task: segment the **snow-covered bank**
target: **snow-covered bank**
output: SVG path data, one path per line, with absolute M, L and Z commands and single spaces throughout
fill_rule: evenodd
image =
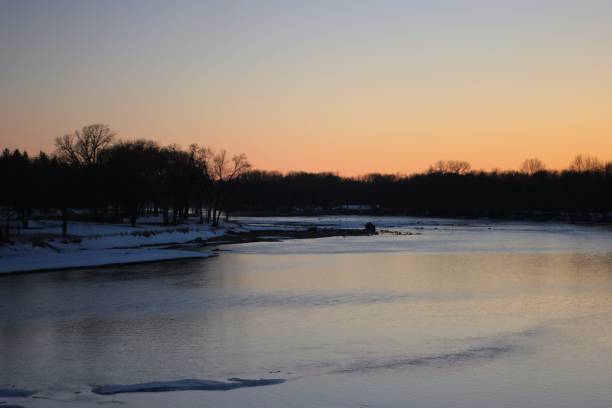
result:
M 15 243 L 10 245 L 0 246 L 0 274 L 123 264 L 161 261 L 165 260 L 208 257 L 214 253 L 202 251 L 201 246 L 205 244 L 213 245 L 262 241 L 279 241 L 287 239 L 299 239 L 373 235 L 368 230 L 351 225 L 349 228 L 338 228 L 322 223 L 321 227 L 316 223 L 279 223 L 274 220 L 270 223 L 222 223 L 220 227 L 212 227 L 191 222 L 175 226 L 162 226 L 157 219 L 146 219 L 137 227 L 131 227 L 127 225 L 74 222 L 69 225 L 69 238 L 61 238 L 61 224 L 57 221 L 34 221 L 29 229 L 22 230 Z
M 204 258 L 213 255 L 209 253 L 181 250 L 136 248 L 132 249 L 116 249 L 86 250 L 75 252 L 56 253 L 48 250 L 41 250 L 29 251 L 27 256 L 0 257 L 0 273 L 10 273 L 88 267 L 104 266 L 118 264 L 123 264 L 149 262 L 179 259 Z
M 20 240 L 11 245 L 0 246 L 0 274 L 44 270 L 99 266 L 192 258 L 199 258 L 211 256 L 211 252 L 194 251 L 182 249 L 164 248 L 171 245 L 182 244 L 196 241 L 201 242 L 224 235 L 228 230 L 240 229 L 236 224 L 227 224 L 220 228 L 213 228 L 207 225 L 191 224 L 177 227 L 173 226 L 145 225 L 138 227 L 132 227 L 121 225 L 107 225 L 91 223 L 70 223 L 70 238 L 66 239 L 59 236 L 59 227 L 56 222 L 40 222 L 31 229 L 24 230 Z

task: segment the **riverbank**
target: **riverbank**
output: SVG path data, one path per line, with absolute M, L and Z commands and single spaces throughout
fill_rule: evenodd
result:
M 223 223 L 218 227 L 193 223 L 188 223 L 178 226 L 165 226 L 154 223 L 157 220 L 149 220 L 135 227 L 117 224 L 105 224 L 81 222 L 71 223 L 70 236 L 61 238 L 61 228 L 56 221 L 41 220 L 34 223 L 31 228 L 23 230 L 13 242 L 0 246 L 0 274 L 22 273 L 97 267 L 104 266 L 211 257 L 217 254 L 214 247 L 219 245 L 263 241 L 366 235 L 370 233 L 362 229 L 334 228 L 319 228 L 312 226 L 289 226 L 249 229 L 238 223 Z
M 438 219 L 443 218 L 459 220 L 482 220 L 498 222 L 548 222 L 587 225 L 612 225 L 612 212 L 584 213 L 555 212 L 551 211 L 527 211 L 506 213 L 493 211 L 467 213 L 463 212 L 429 212 L 401 211 L 392 209 L 378 208 L 353 209 L 347 208 L 315 209 L 305 208 L 297 209 L 263 210 L 249 210 L 237 211 L 232 214 L 237 217 L 336 217 L 354 216 L 375 217 L 416 217 L 424 219 Z

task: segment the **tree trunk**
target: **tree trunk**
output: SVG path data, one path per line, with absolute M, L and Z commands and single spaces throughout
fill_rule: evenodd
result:
M 10 237 L 10 209 L 8 206 L 6 209 L 6 216 L 5 235 L 5 240 L 8 241 Z
M 219 223 L 222 211 L 220 210 L 215 210 L 213 217 L 214 217 L 214 221 L 213 225 L 216 227 L 219 226 Z
M 29 220 L 30 210 L 27 208 L 23 210 L 22 215 L 22 227 L 23 229 L 27 229 L 29 225 Z
M 133 204 L 135 205 L 131 205 L 130 216 L 130 223 L 133 228 L 134 226 L 135 228 L 138 215 L 138 204 Z
M 67 208 L 63 208 L 61 209 L 62 217 L 62 237 L 66 237 L 67 236 L 68 222 L 68 213 Z
M 169 221 L 169 210 L 167 206 L 163 208 L 163 223 L 164 225 L 168 225 Z

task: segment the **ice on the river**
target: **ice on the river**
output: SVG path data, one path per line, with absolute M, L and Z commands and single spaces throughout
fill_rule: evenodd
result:
M 37 393 L 37 392 L 32 390 L 20 389 L 12 388 L 10 389 L 0 389 L 0 397 L 3 398 L 29 397 Z
M 409 366 L 433 366 L 442 367 L 474 361 L 481 360 L 492 360 L 503 355 L 511 352 L 514 348 L 508 344 L 503 346 L 488 346 L 475 348 L 436 355 L 411 358 L 401 358 L 385 360 L 365 361 L 355 363 L 345 368 L 336 371 L 336 373 L 341 373 L 362 372 L 372 370 L 393 369 L 397 369 Z
M 188 379 L 172 381 L 160 381 L 144 383 L 124 385 L 108 385 L 93 387 L 92 392 L 102 395 L 109 395 L 123 393 L 150 392 L 162 392 L 175 391 L 198 390 L 224 391 L 238 388 L 262 386 L 280 384 L 286 381 L 283 379 L 252 379 L 230 378 L 226 381 Z
M 612 246 L 612 240 L 607 226 L 585 226 L 566 224 L 527 222 L 503 222 L 480 220 L 421 219 L 410 217 L 327 217 L 319 221 L 316 217 L 302 217 L 292 220 L 280 218 L 260 220 L 256 218 L 241 220 L 251 228 L 261 225 L 307 225 L 312 224 L 325 227 L 344 228 L 362 228 L 365 221 L 371 220 L 381 233 L 377 236 L 352 236 L 297 240 L 288 240 L 280 242 L 257 242 L 231 246 L 233 252 L 259 254 L 323 254 L 346 253 L 401 252 L 514 252 L 537 253 L 545 252 L 608 251 Z

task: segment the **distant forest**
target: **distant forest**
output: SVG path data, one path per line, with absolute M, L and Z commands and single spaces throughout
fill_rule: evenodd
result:
M 333 173 L 292 172 L 287 174 L 252 169 L 245 155 L 230 156 L 224 151 L 215 151 L 195 144 L 184 150 L 175 145 L 163 146 L 149 140 L 117 141 L 113 131 L 105 125 L 95 124 L 55 140 L 55 151 L 49 155 L 42 152 L 35 156 L 16 150 L 4 150 L 0 158 L 0 211 L 4 218 L 1 239 L 8 239 L 11 229 L 28 227 L 29 219 L 35 215 L 61 218 L 64 222 L 64 234 L 68 233 L 68 221 L 74 219 L 136 223 L 140 216 L 158 215 L 164 224 L 179 223 L 191 217 L 203 223 L 218 224 L 221 217 L 233 214 L 290 215 L 353 213 L 472 217 L 563 218 L 569 220 L 610 221 L 612 217 L 612 162 L 605 163 L 592 156 L 579 155 L 562 171 L 548 170 L 537 158 L 527 159 L 517 171 L 474 171 L 466 161 L 439 161 L 423 173 L 410 175 L 372 174 L 359 177 L 342 177 Z

